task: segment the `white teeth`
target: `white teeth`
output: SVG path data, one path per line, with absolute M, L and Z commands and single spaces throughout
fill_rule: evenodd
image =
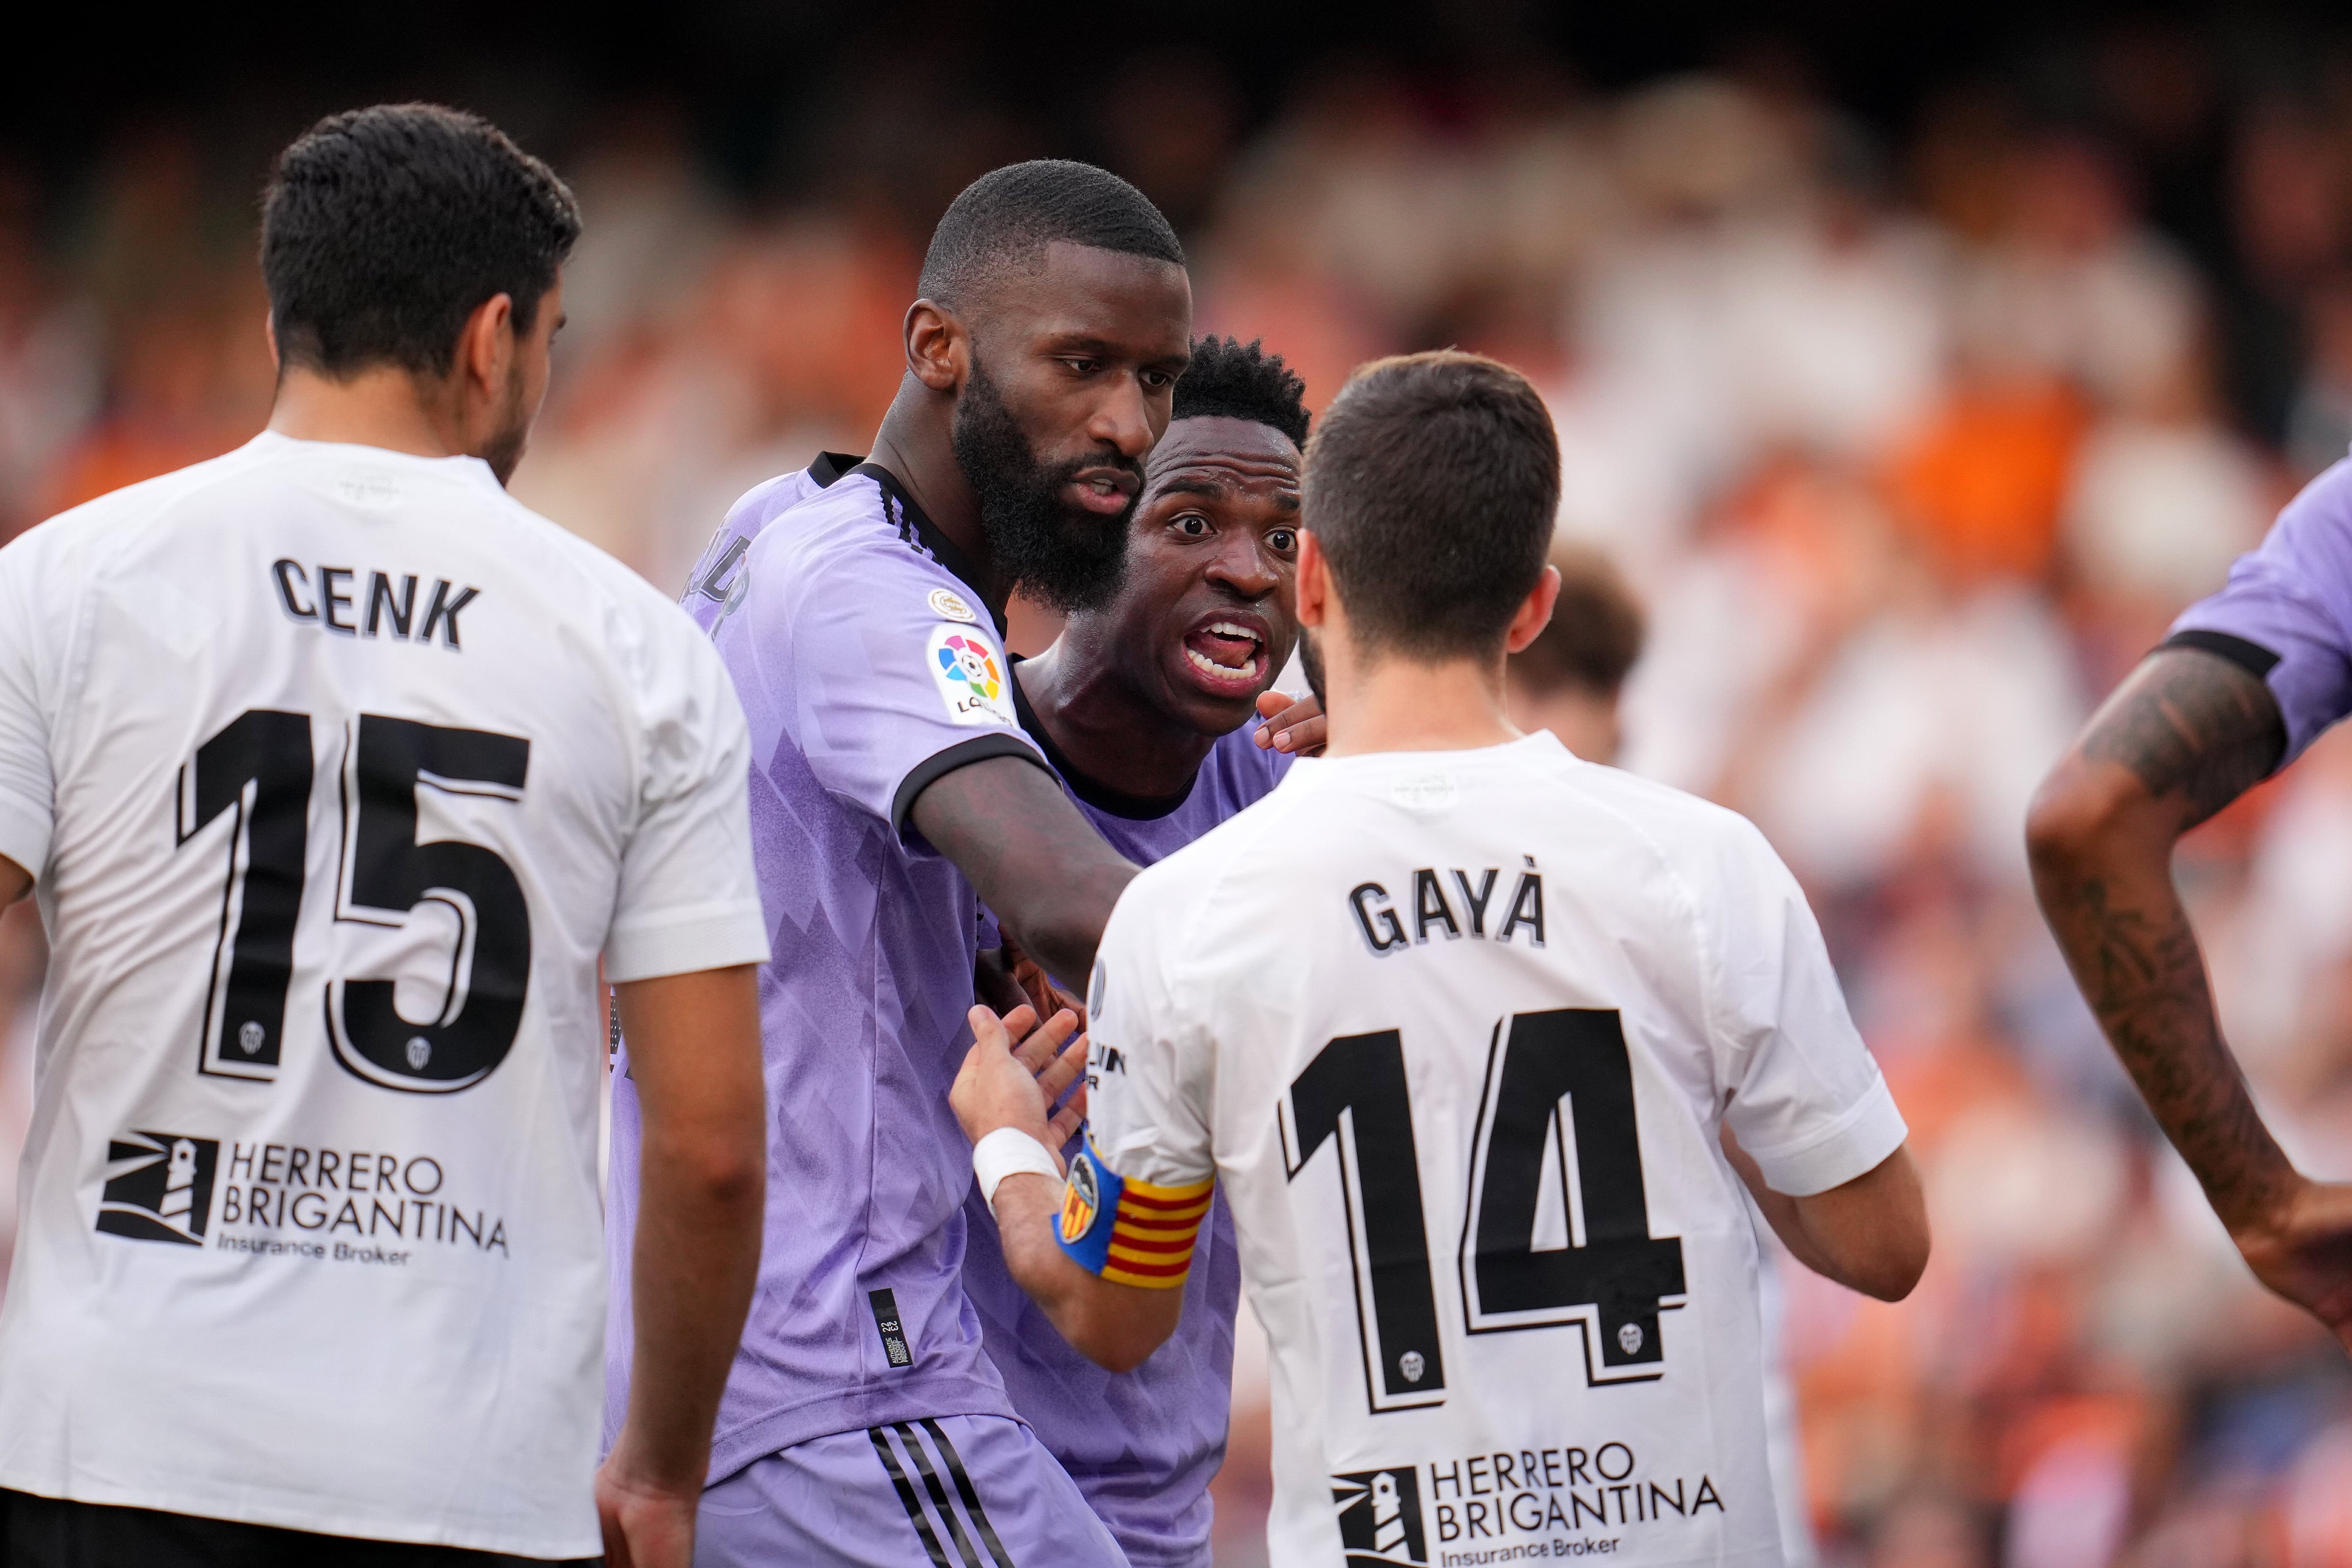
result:
M 1244 640 L 1255 643 L 1263 641 L 1256 632 L 1245 627 L 1231 622 L 1215 622 L 1205 628 L 1208 632 Z
M 1187 658 L 1203 671 L 1221 677 L 1255 677 L 1258 671 L 1258 656 L 1255 653 L 1241 666 L 1227 666 L 1212 660 L 1188 645 L 1183 649 Z

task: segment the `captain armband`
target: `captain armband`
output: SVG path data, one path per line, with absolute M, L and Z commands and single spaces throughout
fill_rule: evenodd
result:
M 1180 1187 L 1121 1179 L 1087 1143 L 1070 1162 L 1055 1235 L 1061 1249 L 1081 1267 L 1109 1282 L 1154 1289 L 1174 1289 L 1185 1283 L 1200 1228 L 1211 1207 L 1214 1179 Z

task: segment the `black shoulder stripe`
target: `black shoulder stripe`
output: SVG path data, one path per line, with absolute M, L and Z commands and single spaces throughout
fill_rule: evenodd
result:
M 1004 730 L 990 730 L 951 746 L 918 764 L 901 779 L 892 800 L 891 821 L 894 830 L 902 833 L 908 831 L 909 811 L 921 792 L 943 776 L 961 768 L 995 757 L 1013 757 L 1031 763 L 1052 775 L 1050 768 L 1034 747 Z
M 2211 653 L 2240 666 L 2259 680 L 2264 680 L 2280 661 L 2280 654 L 2255 643 L 2230 633 L 2202 629 L 2188 629 L 2171 634 L 2159 648 L 2189 648 Z

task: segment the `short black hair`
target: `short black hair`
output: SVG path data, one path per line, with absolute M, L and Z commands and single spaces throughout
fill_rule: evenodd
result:
M 1190 362 L 1174 387 L 1171 420 L 1205 416 L 1234 417 L 1271 426 L 1303 449 L 1311 420 L 1304 402 L 1305 382 L 1279 356 L 1265 351 L 1260 339 L 1243 346 L 1236 339 L 1210 336 L 1193 340 Z
M 1640 656 L 1645 639 L 1644 615 L 1640 603 L 1610 558 L 1591 545 L 1575 544 L 1558 547 L 1549 559 L 1561 574 L 1561 588 L 1550 622 L 1528 647 L 1511 656 L 1507 667 L 1511 679 L 1536 695 L 1549 696 L 1570 689 L 1614 699 Z
M 1354 636 L 1367 651 L 1393 652 L 1425 660 L 1495 655 L 1517 611 L 1539 579 L 1556 525 L 1561 476 L 1557 438 L 1544 402 L 1525 378 L 1494 360 L 1450 350 L 1383 359 L 1359 368 L 1328 408 L 1306 455 L 1302 519 L 1326 553 Z
M 1186 259 L 1175 233 L 1156 206 L 1133 185 L 1103 169 L 1076 161 L 1037 160 L 1000 167 L 973 182 L 951 203 L 934 231 L 918 283 L 920 296 L 951 307 L 1005 271 L 1030 265 L 1055 240 L 1120 253 L 1142 256 L 1181 267 Z
M 464 321 L 485 301 L 502 292 L 511 297 L 517 331 L 528 331 L 582 227 L 573 194 L 550 169 L 478 116 L 433 104 L 374 106 L 327 117 L 283 150 L 264 196 L 261 261 L 279 354 L 284 362 L 339 377 L 385 361 L 425 375 L 447 372 Z

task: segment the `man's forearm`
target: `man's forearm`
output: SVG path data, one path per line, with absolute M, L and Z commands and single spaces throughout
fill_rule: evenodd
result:
M 2276 708 L 2259 679 L 2215 655 L 2182 648 L 2153 655 L 2118 689 L 2043 786 L 2028 829 L 2035 889 L 2049 925 L 2102 1029 L 2166 1134 L 2200 1179 L 2218 1214 L 2234 1232 L 2257 1223 L 2291 1192 L 2299 1179 L 2260 1119 L 2242 1075 L 2222 1038 L 2199 946 L 2171 879 L 2170 858 L 2178 837 L 2229 803 L 2274 767 L 2284 740 Z
M 638 1483 L 677 1491 L 699 1491 L 717 1409 L 758 1271 L 765 1192 L 765 1094 L 761 1074 L 757 991 L 748 967 L 634 982 L 618 988 L 643 1127 L 639 1165 L 639 1207 L 631 1262 L 635 1341 L 627 1415 L 610 1464 Z
M 1118 896 L 1137 871 L 1095 831 L 1045 768 L 1021 758 L 994 757 L 952 770 L 927 787 L 910 808 L 913 825 L 934 848 L 955 862 L 1016 943 L 1053 975 L 1072 986 L 1087 985 L 1097 943 Z
M 1071 1345 L 1108 1370 L 1124 1373 L 1139 1364 L 1172 1333 L 1181 1312 L 1182 1290 L 1150 1290 L 1107 1281 L 1087 1271 L 1064 1254 L 1053 1238 L 1062 1196 L 1057 1186 L 1036 1175 L 1015 1175 L 1003 1180 L 994 1199 L 1003 1252 L 1011 1274 Z
M 2222 1038 L 2199 946 L 2170 877 L 2168 844 L 2122 830 L 2095 835 L 2063 852 L 2044 851 L 2034 857 L 2034 886 L 2047 921 L 2103 1031 L 2158 1122 L 2200 1181 L 2221 1218 L 2234 1231 L 2256 1221 L 2293 1186 L 2296 1175 L 2259 1116 L 2240 1068 Z
M 635 1345 L 628 1417 L 632 1437 L 647 1456 L 677 1456 L 665 1469 L 690 1460 L 697 1469 L 706 1463 L 718 1403 L 740 1339 L 758 1267 L 763 1189 L 761 1182 L 715 1184 L 703 1176 L 691 1152 L 665 1147 L 649 1136 L 642 1152 L 639 1213 L 632 1267 Z

